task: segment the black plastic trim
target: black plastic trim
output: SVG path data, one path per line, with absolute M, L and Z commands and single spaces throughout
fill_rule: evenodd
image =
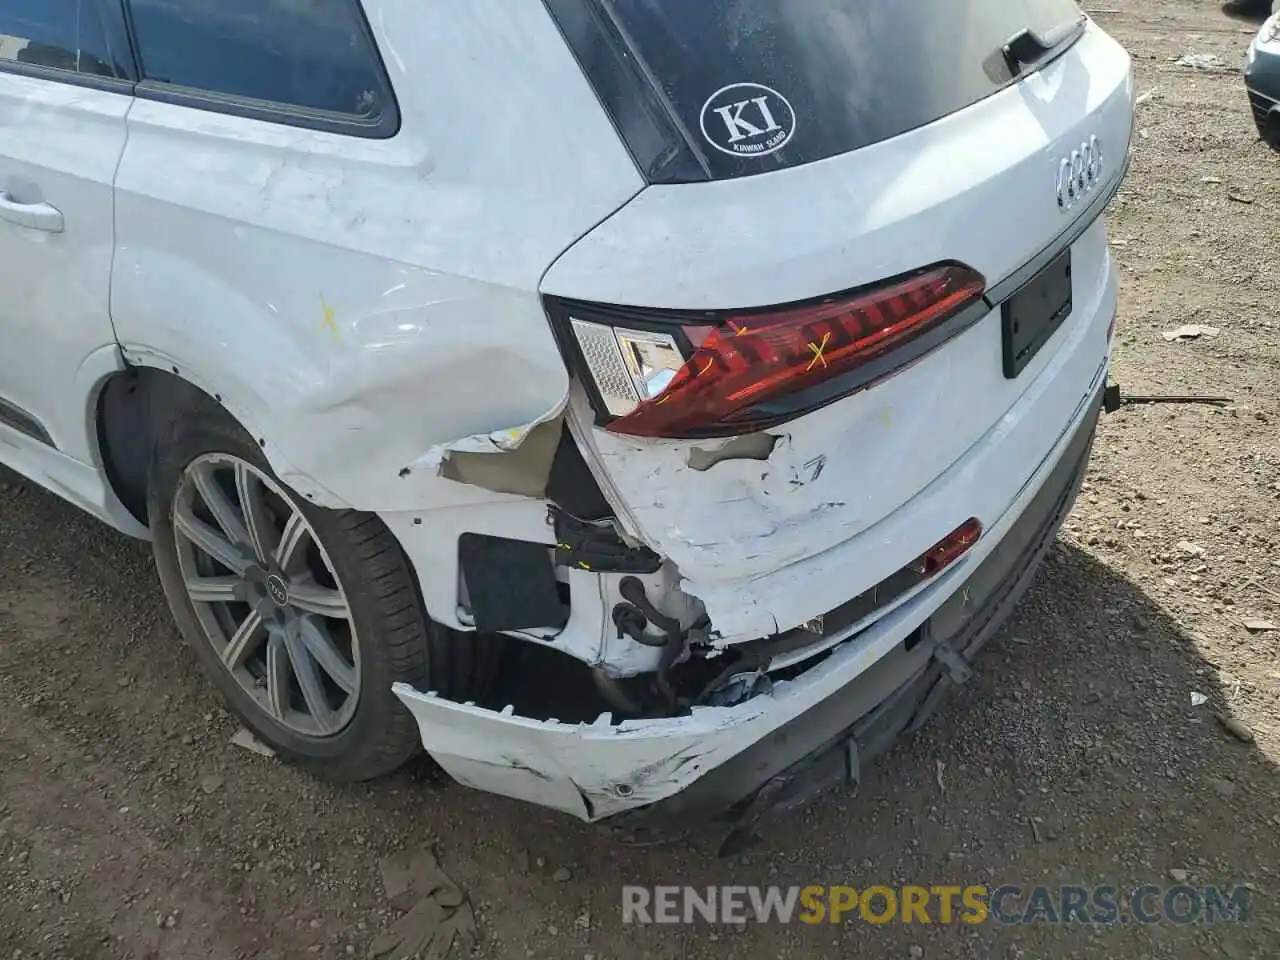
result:
M 645 75 L 641 61 L 617 26 L 616 20 L 605 12 L 596 0 L 544 0 L 545 6 L 587 78 L 646 182 L 650 184 L 671 184 L 709 181 L 711 176 L 704 160 L 694 149 L 679 127 L 674 114 L 660 94 L 660 86 Z
M 16 405 L 0 398 L 0 422 L 39 442 L 56 449 L 53 439 L 46 429 L 36 417 Z
M 117 67 L 124 70 L 126 79 L 135 84 L 141 75 L 140 65 L 129 27 L 129 15 L 125 5 L 125 0 L 99 0 L 102 21 L 111 53 L 117 58 Z
M 113 78 L 90 74 L 83 74 L 52 67 L 6 61 L 0 61 L 0 72 L 24 76 L 81 87 L 123 94 L 127 96 L 132 94 L 133 84 L 132 80 Z
M 134 87 L 134 94 L 137 98 L 248 119 L 367 139 L 390 139 L 398 134 L 401 124 L 401 115 L 395 91 L 363 6 L 358 0 L 348 0 L 354 9 L 372 57 L 382 89 L 384 108 L 379 114 L 367 118 L 308 109 L 292 105 L 252 99 L 140 78 Z M 142 56 L 126 0 L 122 0 L 139 78 L 143 76 Z

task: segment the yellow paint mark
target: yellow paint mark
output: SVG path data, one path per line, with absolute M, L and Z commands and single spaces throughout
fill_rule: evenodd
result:
M 881 409 L 879 413 L 879 419 L 884 427 L 890 430 L 893 426 L 893 413 L 891 408 L 886 407 Z
M 329 305 L 322 294 L 320 298 L 321 302 L 323 318 L 319 329 L 322 331 L 328 330 L 331 334 L 336 342 L 341 342 L 341 335 L 340 330 L 336 322 L 336 309 Z
M 730 321 L 730 326 L 736 336 L 741 336 L 749 333 L 750 331 L 748 327 L 738 325 L 732 321 Z
M 820 345 L 811 342 L 807 346 L 813 352 L 815 356 L 806 369 L 806 372 L 813 370 L 816 364 L 821 361 L 823 368 L 827 368 L 828 364 L 824 355 L 824 352 L 829 342 L 831 336 L 830 332 L 826 332 L 823 337 Z
M 700 376 L 704 374 L 714 365 L 714 361 L 710 359 L 707 359 L 706 366 L 699 370 L 697 376 Z

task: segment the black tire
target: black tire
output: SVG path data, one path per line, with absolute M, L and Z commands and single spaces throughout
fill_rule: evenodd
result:
M 154 554 L 163 590 L 179 629 L 232 712 L 282 759 L 326 779 L 345 782 L 368 780 L 394 771 L 422 749 L 415 720 L 390 690 L 397 681 L 464 701 L 481 695 L 497 670 L 499 638 L 453 632 L 426 617 L 414 574 L 397 540 L 376 515 L 352 510 L 334 511 L 312 505 L 280 484 L 290 502 L 311 525 L 343 587 L 359 640 L 360 674 L 359 695 L 354 714 L 340 732 L 324 737 L 304 736 L 278 722 L 255 702 L 223 665 L 199 621 L 180 572 L 173 520 L 174 499 L 185 469 L 198 457 L 208 453 L 231 454 L 276 479 L 258 444 L 214 400 L 204 397 L 175 417 L 156 439 L 148 482 L 148 504 Z

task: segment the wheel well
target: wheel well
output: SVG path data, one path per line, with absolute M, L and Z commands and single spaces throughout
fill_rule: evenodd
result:
M 177 375 L 153 368 L 131 367 L 109 378 L 100 393 L 97 404 L 97 431 L 99 447 L 106 475 L 119 500 L 140 523 L 147 524 L 147 479 L 155 441 L 161 429 L 180 411 L 206 394 Z

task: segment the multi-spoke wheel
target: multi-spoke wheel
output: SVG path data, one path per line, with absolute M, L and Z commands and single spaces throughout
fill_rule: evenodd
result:
M 397 680 L 462 698 L 474 697 L 493 673 L 497 652 L 494 639 L 452 633 L 425 617 L 415 582 L 398 543 L 374 514 L 325 510 L 301 500 L 276 479 L 257 445 L 211 400 L 177 417 L 158 444 L 150 478 L 149 505 L 155 556 L 166 595 L 181 630 L 232 709 L 261 738 L 286 758 L 338 779 L 366 779 L 394 769 L 419 748 L 416 726 L 390 690 Z
M 327 736 L 340 732 L 354 713 L 359 700 L 360 650 L 345 593 L 312 527 L 275 482 L 254 466 L 231 454 L 205 454 L 187 465 L 174 501 L 173 518 L 175 545 L 185 590 L 208 639 L 225 668 L 270 717 L 302 735 Z

